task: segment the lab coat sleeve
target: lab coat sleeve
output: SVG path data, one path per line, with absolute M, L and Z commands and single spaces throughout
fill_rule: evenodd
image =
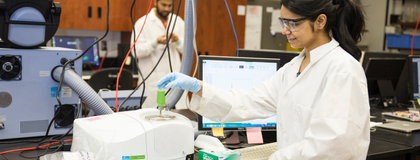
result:
M 330 160 L 347 159 L 366 159 L 367 150 L 370 140 L 369 123 L 369 106 L 368 95 L 366 87 L 366 81 L 351 74 L 343 73 L 336 73 L 328 77 L 325 83 L 324 91 L 320 95 L 320 99 L 313 109 L 309 108 L 306 110 L 312 110 L 312 115 L 310 121 L 309 128 L 304 133 L 304 139 L 299 142 L 283 148 L 274 153 L 269 160 L 282 160 L 291 159 L 296 160 L 307 159 L 326 159 Z M 354 153 L 366 153 L 365 155 L 357 155 Z M 365 149 L 366 151 L 360 152 L 360 149 Z
M 144 16 L 137 21 L 135 25 L 135 30 L 136 34 L 134 37 L 133 34 L 135 32 L 132 32 L 131 37 L 131 45 L 134 41 L 132 40 L 137 37 L 140 34 L 140 37 L 138 39 L 135 45 L 136 50 L 137 58 L 140 58 L 148 56 L 153 53 L 153 52 L 156 48 L 158 44 L 156 38 L 151 38 L 146 28 L 147 28 L 148 23 L 152 23 L 152 22 L 148 20 L 145 25 L 142 32 L 140 33 L 142 27 L 144 22 Z
M 279 82 L 280 73 L 278 71 L 273 77 L 268 80 L 254 86 L 251 92 L 236 89 L 226 90 L 204 83 L 202 98 L 195 94 L 193 94 L 191 105 L 191 109 L 194 110 L 201 115 L 214 121 L 223 123 L 265 118 L 270 117 L 276 114 L 277 106 L 276 108 L 277 101 Z

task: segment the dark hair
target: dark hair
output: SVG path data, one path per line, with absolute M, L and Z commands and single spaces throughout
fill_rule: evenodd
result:
M 325 14 L 327 17 L 327 22 L 325 28 L 328 34 L 331 30 L 333 35 L 333 36 L 339 43 L 342 48 L 349 53 L 358 60 L 361 55 L 361 51 L 356 45 L 361 39 L 365 25 L 365 18 L 363 9 L 361 4 L 359 0 L 281 0 L 280 5 L 281 7 L 282 5 L 293 13 L 306 17 L 309 17 L 310 21 L 314 22 L 320 14 Z

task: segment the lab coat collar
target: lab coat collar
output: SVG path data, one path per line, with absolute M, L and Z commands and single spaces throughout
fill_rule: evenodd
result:
M 339 43 L 333 38 L 332 37 L 330 42 L 320 46 L 310 51 L 311 62 L 309 63 L 315 63 L 330 52 L 332 50 L 339 46 Z
M 286 94 L 308 71 L 313 65 L 321 59 L 328 54 L 334 49 L 339 46 L 339 44 L 335 39 L 331 37 L 331 41 L 330 42 L 320 46 L 310 51 L 311 60 L 307 67 L 304 70 L 295 80 L 288 88 L 284 94 Z M 291 61 L 291 65 L 300 65 L 300 64 L 304 58 L 306 50 L 304 49 L 299 55 L 299 56 Z
M 150 12 L 149 13 L 150 19 L 154 21 L 159 21 L 157 22 L 161 23 L 161 21 L 157 16 L 155 12 L 156 8 L 152 8 Z M 176 15 L 176 14 L 169 13 L 168 17 L 167 18 L 169 23 L 169 21 L 172 16 L 173 20 L 174 20 L 174 19 Z
M 157 26 L 160 26 L 158 27 L 164 30 L 166 30 L 162 24 L 162 21 L 157 16 L 155 12 L 156 8 L 152 8 L 150 12 L 149 11 L 149 15 L 151 22 L 158 24 Z M 175 13 L 174 15 L 171 13 L 169 13 L 168 18 L 169 21 L 171 17 L 173 19 L 172 23 L 174 23 L 175 18 L 174 20 L 175 17 L 176 19 L 175 15 L 176 17 Z M 171 24 L 172 27 L 174 25 L 172 24 Z
M 327 54 L 332 50 L 337 47 L 339 46 L 339 44 L 335 39 L 331 37 L 331 41 L 316 48 L 310 51 L 311 62 L 309 63 L 315 63 Z M 306 51 L 306 49 L 304 49 L 299 55 L 299 57 L 304 58 Z M 299 60 L 298 62 L 300 62 Z
M 160 20 L 157 16 L 155 12 L 156 9 L 154 8 L 152 8 L 149 13 L 150 20 L 155 21 L 160 21 Z

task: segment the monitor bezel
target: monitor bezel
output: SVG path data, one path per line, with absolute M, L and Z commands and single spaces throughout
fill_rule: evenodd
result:
M 408 56 L 408 54 L 404 53 L 385 52 L 377 52 L 367 51 L 363 51 L 363 53 L 360 60 L 359 61 L 362 65 L 364 69 L 368 66 L 367 65 L 369 58 L 407 58 Z
M 414 85 L 413 72 L 413 58 L 420 58 L 420 55 L 409 55 L 408 58 L 409 66 L 408 71 L 409 69 L 409 82 L 408 91 L 410 92 L 408 92 L 410 100 L 417 100 L 414 97 L 414 93 L 413 89 Z M 420 70 L 418 71 L 419 73 L 420 71 Z
M 201 64 L 203 64 L 203 60 L 229 60 L 242 61 L 246 60 L 258 62 L 276 62 L 277 64 L 277 71 L 280 67 L 280 63 L 281 59 L 277 58 L 266 58 L 246 57 L 242 57 L 222 56 L 216 56 L 200 55 L 198 59 L 198 76 L 199 80 L 202 80 L 202 77 L 203 69 Z M 211 131 L 212 128 L 204 128 L 202 118 L 204 117 L 199 114 L 197 114 L 198 130 L 201 131 Z M 225 132 L 226 131 L 246 131 L 246 127 L 224 127 Z M 276 127 L 261 127 L 262 132 L 263 131 L 276 131 Z
M 382 79 L 384 78 L 369 78 L 368 74 L 369 68 L 373 68 L 369 66 L 371 66 L 371 62 L 373 61 L 380 60 L 388 60 L 392 61 L 395 60 L 399 60 L 404 61 L 404 65 L 402 66 L 400 74 L 398 76 L 391 78 L 394 79 L 399 79 L 401 75 L 404 68 L 405 63 L 407 62 L 407 58 L 395 57 L 381 57 L 383 58 L 375 57 L 371 57 L 370 59 L 369 57 L 367 64 L 366 62 L 366 66 L 364 70 L 366 75 L 366 78 L 369 80 L 373 80 Z
M 247 57 L 266 58 L 277 58 L 282 59 L 280 62 L 280 68 L 284 66 L 285 64 L 289 62 L 294 58 L 298 56 L 301 52 L 295 51 L 278 50 L 260 49 L 257 50 L 253 49 L 239 49 L 239 53 L 238 56 L 241 57 Z M 281 58 L 286 58 L 286 60 L 284 59 Z

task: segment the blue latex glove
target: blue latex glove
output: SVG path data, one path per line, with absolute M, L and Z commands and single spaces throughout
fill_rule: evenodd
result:
M 178 72 L 174 72 L 166 75 L 159 80 L 156 85 L 159 89 L 166 89 L 175 87 L 178 88 L 196 93 L 200 90 L 201 90 L 201 86 L 199 82 L 196 78 L 193 78 L 184 74 Z

